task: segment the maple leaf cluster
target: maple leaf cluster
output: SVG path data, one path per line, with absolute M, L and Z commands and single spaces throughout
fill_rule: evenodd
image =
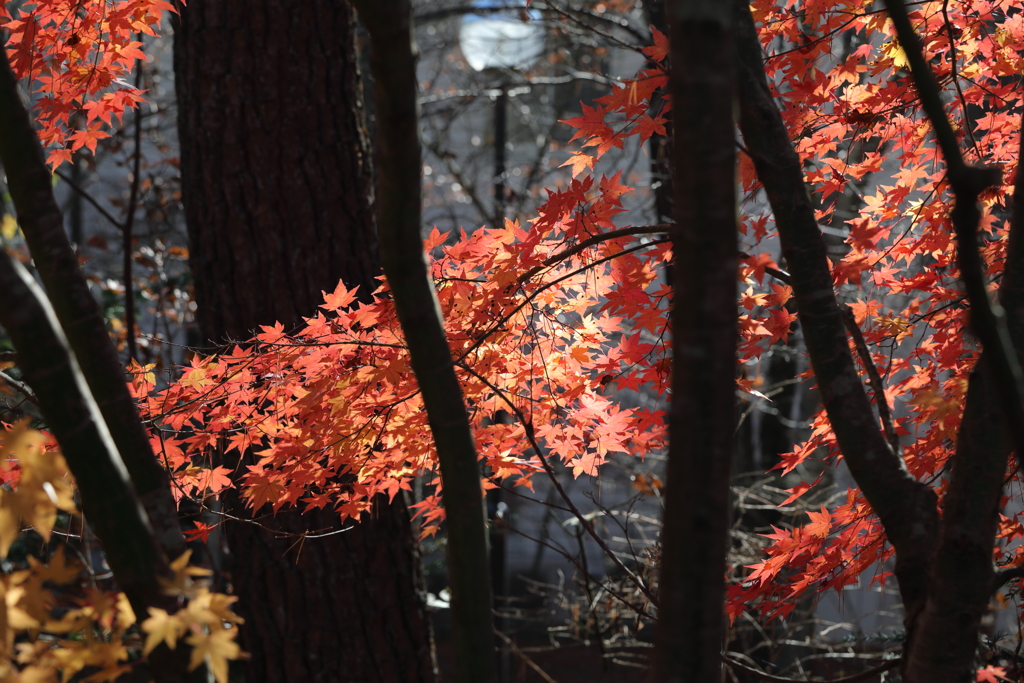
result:
M 140 625 L 147 638 L 144 645 L 128 630 L 136 624 L 136 616 L 124 593 L 102 589 L 77 559 L 67 558 L 64 545 L 59 544 L 46 563 L 29 554 L 26 566 L 0 573 L 0 603 L 5 611 L 0 618 L 0 681 L 67 681 L 84 670 L 92 671 L 89 680 L 112 681 L 132 671 L 132 662 L 163 642 L 173 648 L 182 635 L 191 647 L 191 669 L 208 662 L 219 683 L 227 683 L 227 661 L 241 656 L 233 626 L 242 620 L 228 608 L 237 598 L 215 593 L 192 579 L 210 571 L 188 566 L 189 552 L 172 563 L 173 578 L 166 581 L 165 591 L 190 600 L 174 615 L 151 607 L 151 616 Z M 0 557 L 6 558 L 16 536 L 27 527 L 49 542 L 60 510 L 76 515 L 74 483 L 54 440 L 47 434 L 27 428 L 27 420 L 15 425 L 0 424 L 0 475 L 6 487 L 0 491 Z
M 632 235 L 606 240 L 566 257 L 569 232 L 597 225 L 605 198 L 589 201 L 590 182 L 574 181 L 569 191 L 553 194 L 544 219 L 525 230 L 512 221 L 497 229 L 482 228 L 445 247 L 447 237 L 434 229 L 426 245 L 444 254 L 432 266 L 454 358 L 472 418 L 478 452 L 489 473 L 488 488 L 505 481 L 529 487 L 531 474 L 542 469 L 537 457 L 554 457 L 579 474 L 594 474 L 613 452 L 640 456 L 662 447 L 664 432 L 661 412 L 621 406 L 616 388 L 664 387 L 667 349 L 664 340 L 667 287 L 657 281 L 657 270 L 670 256 L 662 241 L 637 242 Z M 160 425 L 153 445 L 177 478 L 176 495 L 203 498 L 232 484 L 219 456 L 252 452 L 255 459 L 240 475 L 240 488 L 254 510 L 269 506 L 334 507 L 342 518 L 358 518 L 378 493 L 393 496 L 418 475 L 435 484 L 435 494 L 421 504 L 425 534 L 435 531 L 442 514 L 439 504 L 441 489 L 433 443 L 396 314 L 385 284 L 370 304 L 361 302 L 341 283 L 304 327 L 287 335 L 281 326 L 267 327 L 248 345 L 211 358 L 195 358 L 178 383 L 154 394 L 152 381 L 138 368 L 132 385 L 146 416 Z M 525 418 L 544 447 L 542 455 L 531 451 L 524 421 L 497 419 L 501 411 Z M 647 252 L 643 259 L 626 251 Z
M 807 171 L 807 182 L 817 203 L 819 223 L 837 225 L 834 216 L 842 194 L 856 191 L 864 204 L 846 224 L 845 254 L 832 265 L 837 294 L 853 311 L 885 382 L 885 400 L 896 407 L 895 427 L 909 472 L 944 494 L 943 468 L 953 452 L 969 374 L 980 352 L 968 328 L 968 309 L 957 266 L 949 209 L 952 200 L 939 150 L 930 140 L 931 127 L 919 108 L 904 56 L 886 14 L 867 1 L 805 2 L 799 15 L 788 4 L 756 0 L 752 5 L 767 58 L 768 81 Z M 921 3 L 908 10 L 927 51 L 926 56 L 948 95 L 947 115 L 954 121 L 970 163 L 1005 164 L 1004 180 L 1011 182 L 1018 162 L 1020 94 L 1013 84 L 1024 64 L 1016 47 L 1024 40 L 1024 19 L 1010 11 L 1012 3 L 996 1 L 969 4 Z M 892 555 L 881 527 L 857 489 L 851 489 L 844 505 L 810 514 L 809 524 L 770 533 L 766 559 L 734 574 L 726 610 L 732 618 L 751 608 L 766 617 L 786 615 L 807 594 L 854 584 L 864 571 Z M 983 195 L 983 252 L 990 278 L 998 283 L 1005 258 L 1010 184 Z M 841 457 L 824 411 L 812 417 L 810 437 L 782 457 L 777 467 L 787 474 L 811 459 L 835 464 Z M 1009 542 L 1024 535 L 1020 515 L 1004 518 L 994 560 L 1005 567 L 1024 564 L 1024 552 Z M 749 244 L 757 245 L 775 234 L 752 200 L 742 225 Z M 744 338 L 777 319 L 778 308 L 750 297 L 751 321 L 743 325 Z M 741 276 L 756 286 L 777 266 L 764 253 L 746 258 Z M 741 181 L 747 198 L 756 196 L 758 183 L 749 160 L 740 154 Z M 766 350 L 763 343 L 746 343 L 740 359 L 754 362 Z M 805 483 L 790 490 L 789 504 L 814 487 Z M 851 36 L 844 51 L 837 35 Z M 881 572 L 872 579 L 883 583 L 889 574 Z
M 84 147 L 94 152 L 98 141 L 110 136 L 104 128 L 143 101 L 141 92 L 124 80 L 131 72 L 137 60 L 144 59 L 142 35 L 154 35 L 164 11 L 174 11 L 174 6 L 165 0 L 34 0 L 11 9 L 6 3 L 0 6 L 0 24 L 7 32 L 7 54 L 14 72 L 31 94 L 34 115 L 40 127 L 39 136 L 44 147 L 49 149 L 47 162 L 54 168 L 71 159 L 72 153 Z
M 571 166 L 574 179 L 586 168 L 593 169 L 595 162 L 612 149 L 622 149 L 627 138 L 638 135 L 642 144 L 656 134 L 666 135 L 665 124 L 669 121 L 663 116 L 671 110 L 669 100 L 665 101 L 659 111 L 651 111 L 651 97 L 655 91 L 667 85 L 667 76 L 662 65 L 669 54 L 667 38 L 659 31 L 651 27 L 655 45 L 644 48 L 643 52 L 654 62 L 654 67 L 640 71 L 636 77 L 621 85 L 612 85 L 612 92 L 596 100 L 596 107 L 581 103 L 583 115 L 562 121 L 577 129 L 570 141 L 582 140 L 582 147 L 596 147 L 594 156 L 578 150 L 561 166 Z
M 490 487 L 501 482 L 528 486 L 543 457 L 557 458 L 577 475 L 592 474 L 615 452 L 640 457 L 665 445 L 664 414 L 626 406 L 622 388 L 668 397 L 668 289 L 658 271 L 672 258 L 666 243 L 651 231 L 615 227 L 622 193 L 621 174 L 596 179 L 593 164 L 630 135 L 664 134 L 665 110 L 651 112 L 651 95 L 665 83 L 666 38 L 655 31 L 655 45 L 644 51 L 655 64 L 567 121 L 584 148 L 569 159 L 573 177 L 565 189 L 553 191 L 526 228 L 514 222 L 457 236 L 432 231 L 426 243 L 451 345 Z M 968 374 L 977 361 L 949 223 L 950 192 L 891 25 L 869 0 L 807 1 L 798 14 L 790 3 L 756 0 L 752 6 L 768 56 L 769 82 L 804 165 L 821 224 L 833 224 L 840 196 L 855 190 L 863 201 L 854 218 L 837 224 L 846 231 L 845 252 L 832 263 L 835 287 L 861 327 L 873 363 L 882 376 L 908 470 L 944 495 L 943 473 L 959 425 Z M 154 430 L 155 448 L 176 477 L 177 495 L 201 499 L 237 485 L 253 509 L 333 506 L 342 518 L 358 518 L 379 494 L 393 496 L 418 475 L 433 483 L 434 493 L 418 505 L 425 533 L 434 533 L 443 515 L 436 456 L 386 283 L 364 304 L 342 285 L 326 296 L 322 310 L 297 331 L 267 326 L 252 342 L 211 358 L 195 358 L 179 382 L 160 392 L 138 367 L 132 388 Z M 997 0 L 967 4 L 919 3 L 911 15 L 949 98 L 947 110 L 974 162 L 1006 164 L 1010 180 L 1018 162 L 1015 78 L 1024 66 L 1014 45 L 1024 44 L 1024 18 L 1007 12 L 1011 3 Z M 880 524 L 856 487 L 841 505 L 810 512 L 805 525 L 772 530 L 764 561 L 732 571 L 726 611 L 732 617 L 753 609 L 766 619 L 787 614 L 807 594 L 856 584 L 865 571 L 893 555 Z M 796 317 L 787 305 L 792 293 L 767 248 L 775 236 L 772 219 L 756 201 L 760 184 L 742 148 L 737 159 L 745 201 L 741 222 L 747 253 L 740 264 L 739 363 L 747 367 L 790 336 Z M 777 469 L 788 475 L 812 459 L 832 464 L 842 458 L 826 414 L 815 414 L 808 438 L 783 455 Z M 983 196 L 988 275 L 998 283 L 1005 257 L 1009 185 Z M 994 557 L 1003 567 L 1024 565 L 1024 528 L 1020 514 L 1003 518 Z M 791 504 L 821 483 L 821 478 L 789 489 Z M 223 462 L 251 453 L 234 475 Z M 740 373 L 739 388 L 753 392 L 754 382 Z
M 623 212 L 621 173 L 595 178 L 586 162 L 563 190 L 552 191 L 527 228 L 515 222 L 458 235 L 431 232 L 424 246 L 435 258 L 432 270 L 452 352 L 470 412 L 479 456 L 486 469 L 485 489 L 504 483 L 530 487 L 532 475 L 557 460 L 577 475 L 594 475 L 612 453 L 642 457 L 663 447 L 665 435 L 663 412 L 624 405 L 621 389 L 666 393 L 669 346 L 666 340 L 669 288 L 659 274 L 672 255 L 657 230 L 616 228 L 613 218 Z M 281 326 L 266 327 L 251 342 L 210 358 L 194 358 L 178 382 L 158 393 L 146 368 L 133 367 L 133 390 L 147 419 L 154 425 L 154 448 L 175 476 L 175 496 L 202 499 L 236 484 L 254 511 L 266 506 L 333 507 L 342 519 L 358 518 L 379 494 L 393 497 L 416 477 L 425 477 L 434 492 L 418 505 L 424 535 L 436 532 L 443 516 L 441 484 L 434 447 L 405 344 L 386 282 L 366 304 L 341 283 L 303 328 L 286 332 Z M 585 146 L 596 145 L 598 157 L 628 137 L 664 131 L 664 118 L 648 114 L 650 95 L 667 80 L 657 67 L 618 87 L 582 118 L 570 121 Z M 223 463 L 252 453 L 235 475 Z M 614 129 L 596 120 L 614 117 Z

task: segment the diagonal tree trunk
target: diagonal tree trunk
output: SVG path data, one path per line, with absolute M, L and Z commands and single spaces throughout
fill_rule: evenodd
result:
M 916 84 L 949 166 L 949 178 L 958 201 L 951 217 L 960 242 L 958 251 L 972 307 L 972 322 L 986 348 L 970 377 L 963 416 L 951 465 L 941 521 L 937 520 L 933 492 L 907 476 L 901 458 L 885 446 L 859 380 L 855 379 L 845 334 L 834 320 L 836 305 L 821 237 L 814 220 L 799 161 L 764 80 L 761 51 L 749 9 L 737 8 L 738 42 L 741 65 L 741 129 L 772 207 L 791 274 L 808 350 L 830 419 L 849 467 L 878 516 L 897 552 L 897 574 L 904 603 L 907 635 L 901 664 L 903 679 L 911 683 L 963 682 L 972 680 L 980 623 L 998 581 L 993 580 L 992 552 L 1012 433 L 992 425 L 1020 411 L 1011 338 L 1019 343 L 1024 333 L 1024 178 L 1018 176 L 1001 302 L 1011 314 L 1005 318 L 1007 333 L 999 329 L 1003 315 L 999 305 L 990 310 L 976 249 L 977 193 L 996 176 L 985 170 L 966 167 L 958 150 L 935 84 L 902 4 L 888 3 L 912 67 Z M 1019 428 L 1020 419 L 1010 419 Z
M 175 33 L 175 67 L 179 109 L 183 190 L 200 327 L 205 338 L 245 340 L 255 328 L 279 321 L 291 327 L 315 312 L 323 290 L 332 291 L 340 279 L 368 299 L 379 271 L 374 223 L 373 172 L 365 132 L 355 46 L 353 14 L 347 3 L 327 0 L 220 0 L 184 6 Z M 244 523 L 225 524 L 232 582 L 246 622 L 241 631 L 242 647 L 252 655 L 246 674 L 248 683 L 335 681 L 375 683 L 435 681 L 429 625 L 423 601 L 419 560 L 407 510 L 399 497 L 394 504 L 379 503 L 373 516 L 347 532 L 296 543 L 300 534 L 339 528 L 336 518 L 327 511 L 301 515 L 289 511 L 259 522 L 273 531 Z M 237 495 L 224 500 L 226 513 L 249 516 Z
M 9 191 L 38 273 L 72 351 L 77 357 L 89 359 L 81 369 L 140 498 L 154 526 L 161 549 L 172 560 L 185 551 L 184 539 L 177 522 L 177 510 L 166 471 L 154 456 L 147 432 L 140 419 L 126 381 L 124 368 L 108 335 L 101 309 L 90 291 L 64 228 L 63 218 L 53 195 L 50 171 L 45 164 L 36 134 L 21 100 L 15 76 L 5 58 L 0 65 L 0 156 L 6 169 Z
M 935 492 L 911 476 L 900 456 L 894 452 L 879 427 L 851 354 L 842 315 L 835 297 L 826 249 L 807 190 L 800 161 L 767 84 L 763 63 L 763 53 L 749 7 L 741 2 L 735 5 L 740 129 L 772 209 L 782 245 L 782 253 L 790 269 L 794 295 L 810 361 L 821 392 L 822 400 L 847 465 L 885 528 L 888 538 L 897 551 L 896 574 L 910 625 L 923 607 L 927 588 L 927 578 L 937 536 L 938 520 Z
M 7 175 L 14 205 L 26 236 L 31 233 L 36 262 L 53 298 L 60 302 L 67 325 L 75 331 L 78 347 L 70 343 L 49 300 L 23 266 L 0 247 L 0 323 L 14 343 L 23 377 L 36 396 L 50 432 L 56 437 L 77 483 L 84 512 L 100 540 L 117 583 L 125 593 L 137 615 L 145 615 L 149 606 L 174 611 L 180 606 L 176 597 L 167 595 L 160 581 L 171 577 L 166 551 L 182 541 L 175 509 L 157 504 L 147 507 L 132 477 L 137 473 L 167 477 L 155 462 L 133 404 L 118 402 L 118 391 L 127 392 L 122 370 L 76 261 L 63 273 L 54 272 L 68 247 L 41 147 L 19 93 L 13 71 L 5 56 L 0 58 L 0 160 Z M 152 676 L 160 683 L 181 683 L 208 679 L 206 666 L 188 672 L 189 650 L 185 645 L 173 650 L 162 644 L 149 655 Z M 89 381 L 101 390 L 113 388 L 105 404 L 124 431 L 110 430 Z M 142 434 L 145 447 L 124 457 L 119 449 L 133 440 L 118 441 L 118 437 L 134 431 Z M 77 353 L 94 351 L 102 357 L 92 359 L 90 374 L 84 373 L 76 357 Z M 151 503 L 170 490 L 152 489 Z M 97 316 L 101 325 L 96 335 L 93 323 Z M 154 521 L 153 513 L 166 515 Z
M 416 69 L 417 50 L 413 34 L 411 5 L 408 0 L 353 0 L 372 40 L 371 65 L 374 80 L 377 121 L 376 158 L 379 171 L 380 202 L 377 210 L 383 264 L 433 436 L 443 484 L 447 532 L 447 550 L 455 656 L 455 680 L 459 683 L 490 683 L 495 677 L 491 582 L 480 471 L 467 408 L 455 369 L 436 292 L 430 275 L 421 234 L 421 150 Z

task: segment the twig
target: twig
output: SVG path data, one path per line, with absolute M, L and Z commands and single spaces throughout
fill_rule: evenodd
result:
M 0 371 L 0 379 L 21 393 L 29 402 L 38 407 L 39 405 L 37 398 L 30 388 L 25 383 L 15 379 L 6 373 Z
M 83 198 L 90 204 L 113 225 L 120 231 L 124 230 L 123 224 L 101 205 L 98 202 L 94 197 L 86 191 L 68 175 L 60 170 L 56 170 L 54 173 L 69 186 L 72 190 Z
M 1024 566 L 1012 567 L 996 571 L 993 577 L 992 590 L 993 594 L 1003 586 L 1013 580 L 1017 579 L 1024 578 Z
M 967 104 L 960 84 L 958 74 L 957 53 L 953 33 L 953 27 L 948 14 L 948 4 L 949 0 L 943 0 L 943 4 L 941 10 L 949 43 L 951 74 L 951 79 L 956 89 L 963 114 L 965 123 L 964 127 L 971 141 L 973 149 L 979 158 L 981 158 L 981 153 L 979 149 L 972 130 L 967 108 Z
M 854 341 L 858 354 L 867 373 L 886 437 L 895 453 L 899 453 L 900 449 L 899 439 L 896 433 L 889 405 L 885 393 L 883 381 L 873 360 L 869 349 L 853 312 L 849 307 L 841 308 L 846 327 Z
M 845 326 L 853 339 L 860 358 L 867 372 L 887 440 L 895 453 L 899 453 L 900 448 L 891 413 L 885 394 L 883 381 L 872 359 L 861 330 L 851 310 L 847 307 L 841 309 Z M 765 272 L 786 284 L 791 284 L 792 279 L 788 272 L 772 267 L 766 267 Z
M 524 663 L 535 671 L 547 683 L 558 683 L 549 675 L 525 653 L 506 635 L 497 629 L 494 629 L 495 634 L 507 644 L 515 655 L 521 659 Z
M 723 662 L 728 666 L 773 683 L 807 683 L 798 679 L 772 675 L 758 670 L 740 663 L 723 653 L 721 657 Z M 825 683 L 857 683 L 871 678 L 896 667 L 901 663 L 901 659 L 888 660 L 883 664 L 855 675 L 830 680 Z
M 669 242 L 668 237 L 641 244 L 628 248 L 614 254 L 608 255 L 574 270 L 551 281 L 542 284 L 528 294 L 520 304 L 497 320 L 486 330 L 482 333 L 465 349 L 454 359 L 458 362 L 465 358 L 477 348 L 497 330 L 507 323 L 515 315 L 544 291 L 601 264 L 622 256 L 653 246 Z
M 133 230 L 140 186 L 142 123 L 140 113 L 137 109 L 133 118 L 134 136 L 133 175 L 125 218 L 122 228 L 123 256 L 123 276 L 125 291 L 125 309 L 124 313 L 129 361 L 135 361 L 137 354 L 137 348 L 135 326 L 136 322 L 132 268 L 132 251 Z M 141 90 L 143 73 L 143 60 L 137 57 L 135 64 L 136 76 L 135 90 Z M 143 42 L 144 37 L 141 31 L 136 39 Z
M 641 578 L 629 569 L 598 534 L 590 521 L 576 506 L 559 481 L 536 437 L 532 423 L 520 409 L 498 388 L 486 378 L 459 360 L 457 365 L 477 378 L 492 390 L 513 412 L 520 421 L 530 444 L 553 485 L 575 518 L 608 557 L 644 595 L 654 605 L 658 604 L 657 597 Z
M 555 254 L 546 259 L 543 263 L 528 270 L 517 278 L 517 282 L 521 284 L 545 268 L 553 266 L 573 256 L 590 247 L 602 242 L 627 236 L 645 234 L 659 234 L 666 233 L 672 228 L 671 224 L 658 224 L 647 226 L 633 226 L 594 235 L 569 248 Z

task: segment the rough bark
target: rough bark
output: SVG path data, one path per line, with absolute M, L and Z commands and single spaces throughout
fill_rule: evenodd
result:
M 159 607 L 172 612 L 177 610 L 177 599 L 164 593 L 159 579 L 170 579 L 170 570 L 145 511 L 133 487 L 127 470 L 49 303 L 27 270 L 4 250 L 0 249 L 0 291 L 4 292 L 4 302 L 0 309 L 0 322 L 18 351 L 18 362 L 26 382 L 31 386 L 50 431 L 56 437 L 70 470 L 74 474 L 83 512 L 100 541 L 118 586 L 128 598 L 136 615 L 146 616 L 148 607 Z M 188 673 L 189 648 L 182 643 L 175 651 L 161 645 L 149 655 L 150 673 L 158 683 L 176 683 L 206 680 L 204 667 Z
M 721 651 L 724 632 L 722 607 L 730 515 L 730 477 L 735 429 L 736 277 L 738 254 L 733 113 L 734 81 L 731 2 L 674 0 L 666 4 L 671 52 L 670 85 L 674 118 L 672 151 L 674 224 L 671 232 L 673 248 L 673 355 L 666 504 L 661 539 L 661 564 L 657 627 L 650 680 L 654 683 L 718 683 L 722 677 Z
M 736 5 L 739 69 L 738 88 L 741 132 L 771 205 L 791 277 L 797 308 L 809 356 L 828 417 L 848 467 L 881 522 L 897 554 L 895 570 L 907 615 L 908 637 L 912 637 L 912 627 L 925 602 L 928 572 L 933 558 L 938 526 L 936 495 L 928 486 L 912 477 L 884 437 L 857 372 L 846 335 L 842 314 L 837 304 L 825 246 L 804 181 L 801 164 L 767 84 L 763 63 L 763 54 L 750 10 L 743 2 Z
M 373 222 L 373 181 L 362 116 L 352 11 L 345 1 L 222 0 L 184 5 L 175 32 L 175 70 L 178 101 L 183 191 L 199 325 L 203 333 L 219 343 L 227 337 L 244 342 L 260 324 L 298 325 L 322 303 L 321 289 L 331 291 L 340 279 L 366 296 L 376 288 L 379 271 Z
M 0 60 L 0 158 L 5 168 L 10 194 L 34 262 L 53 308 L 74 355 L 88 359 L 81 369 L 140 498 L 154 526 L 161 549 L 173 560 L 185 550 L 184 540 L 177 522 L 177 509 L 171 493 L 168 475 L 153 454 L 146 429 L 142 424 L 127 385 L 124 368 L 108 335 L 100 307 L 90 291 L 64 229 L 63 219 L 52 192 L 51 176 L 28 114 L 20 98 L 16 79 L 7 59 Z
M 487 683 L 495 678 L 491 587 L 483 500 L 477 456 L 467 411 L 444 330 L 441 311 L 427 265 L 421 233 L 421 146 L 418 127 L 416 57 L 409 0 L 355 0 L 355 5 L 372 39 L 371 64 L 374 79 L 377 120 L 376 160 L 379 182 L 378 226 L 383 264 L 409 351 L 412 368 L 420 388 L 437 451 L 443 484 L 448 546 L 448 573 L 452 596 L 451 609 L 455 655 L 455 679 L 461 683 Z
M 179 110 L 183 190 L 200 327 L 205 338 L 245 340 L 253 329 L 279 321 L 290 327 L 316 312 L 323 290 L 332 291 L 339 280 L 359 288 L 364 300 L 376 288 L 379 269 L 373 214 L 373 174 L 363 120 L 352 12 L 347 3 L 324 0 L 254 1 L 189 2 L 175 31 L 175 65 Z M 374 515 L 344 533 L 300 540 L 301 534 L 341 528 L 333 515 L 284 513 L 256 524 L 225 524 L 235 593 L 241 596 L 239 612 L 246 620 L 240 635 L 243 648 L 254 656 L 246 666 L 248 683 L 287 681 L 419 682 L 436 680 L 430 634 L 421 588 L 419 560 L 406 507 L 397 499 L 396 504 L 379 503 Z M 237 516 L 250 516 L 238 498 L 225 497 L 226 511 Z
M 328 510 L 302 515 L 287 512 L 261 522 L 264 526 L 294 535 L 280 538 L 246 524 L 226 525 L 226 536 L 233 555 L 232 579 L 236 592 L 244 591 L 254 599 L 238 602 L 238 613 L 247 620 L 240 634 L 243 649 L 252 654 L 246 681 L 294 681 L 359 683 L 436 681 L 426 617 L 418 590 L 422 581 L 407 511 L 399 496 L 393 505 L 378 501 L 374 516 L 334 536 L 301 540 L 297 536 L 313 528 L 331 529 L 337 517 Z

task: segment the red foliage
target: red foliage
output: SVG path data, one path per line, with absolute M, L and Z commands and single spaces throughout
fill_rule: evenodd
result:
M 623 231 L 614 225 L 624 191 L 620 175 L 595 180 L 594 163 L 631 136 L 663 133 L 665 111 L 650 111 L 650 95 L 667 81 L 662 70 L 650 68 L 568 120 L 583 148 L 570 159 L 573 180 L 550 197 L 527 227 L 512 223 L 457 236 L 433 232 L 427 239 L 436 284 L 481 454 L 493 480 L 528 486 L 540 457 L 555 456 L 579 474 L 593 474 L 612 452 L 642 456 L 664 444 L 663 414 L 623 406 L 614 390 L 621 387 L 668 395 L 667 288 L 658 274 L 671 255 L 654 231 Z M 832 265 L 837 292 L 853 311 L 883 373 L 910 473 L 944 491 L 940 473 L 950 457 L 969 371 L 978 357 L 969 333 L 948 215 L 950 192 L 891 25 L 871 0 L 754 1 L 754 10 L 768 58 L 769 81 L 805 167 L 821 223 L 844 225 L 833 218 L 839 199 L 853 184 L 864 203 L 848 221 L 847 252 Z M 393 496 L 415 476 L 426 477 L 436 493 L 419 506 L 427 534 L 438 528 L 441 490 L 431 440 L 386 283 L 371 304 L 358 304 L 341 285 L 301 330 L 267 327 L 250 344 L 211 358 L 195 358 L 179 382 L 159 393 L 139 367 L 134 391 L 155 429 L 158 451 L 177 477 L 180 495 L 204 497 L 231 485 L 225 469 L 213 465 L 215 454 L 252 449 L 256 459 L 241 478 L 251 507 L 334 507 L 342 517 L 358 517 L 378 492 Z M 99 127 L 140 95 L 118 81 L 138 55 L 134 32 L 149 32 L 166 3 L 156 0 L 40 2 L 14 16 L 0 15 L 12 35 L 8 47 L 16 68 L 39 98 L 37 110 L 54 165 L 104 135 Z M 1023 69 L 1024 17 L 1006 0 L 968 3 L 919 2 L 908 9 L 948 97 L 947 113 L 956 124 L 971 161 L 1005 164 L 1010 182 L 1018 162 L 1019 75 Z M 765 560 L 732 579 L 727 610 L 733 618 L 746 609 L 783 616 L 807 593 L 851 585 L 875 562 L 892 554 L 879 523 L 856 489 L 843 504 L 809 513 L 806 526 L 774 530 Z M 748 254 L 741 264 L 740 363 L 755 362 L 771 345 L 786 340 L 795 317 L 785 308 L 791 292 L 771 277 L 778 267 L 763 245 L 773 237 L 772 221 L 756 202 L 758 181 L 742 151 L 738 161 L 745 202 L 741 224 Z M 1005 254 L 1008 185 L 984 197 L 989 276 L 998 283 Z M 816 414 L 809 438 L 783 457 L 778 467 L 787 474 L 813 458 L 833 463 L 841 457 L 826 416 Z M 1002 565 L 1024 564 L 1024 550 L 1006 545 L 1024 533 L 1019 516 L 1004 519 L 994 557 Z M 522 420 L 495 420 L 502 410 L 523 415 L 547 451 L 532 452 Z M 666 38 L 657 33 L 646 56 L 660 62 L 667 54 Z M 790 488 L 791 504 L 818 482 Z M 73 117 L 83 113 L 85 128 L 72 134 Z
M 163 12 L 174 8 L 167 0 L 31 0 L 13 11 L 5 4 L 0 5 L 0 25 L 8 32 L 7 55 L 17 76 L 22 79 L 32 96 L 34 114 L 41 127 L 39 134 L 44 147 L 49 148 L 48 163 L 55 168 L 65 161 L 70 161 L 72 153 L 84 147 L 94 152 L 98 140 L 110 136 L 102 129 L 144 100 L 140 92 L 123 80 L 131 71 L 137 59 L 145 59 L 141 39 L 142 34 L 154 35 Z

